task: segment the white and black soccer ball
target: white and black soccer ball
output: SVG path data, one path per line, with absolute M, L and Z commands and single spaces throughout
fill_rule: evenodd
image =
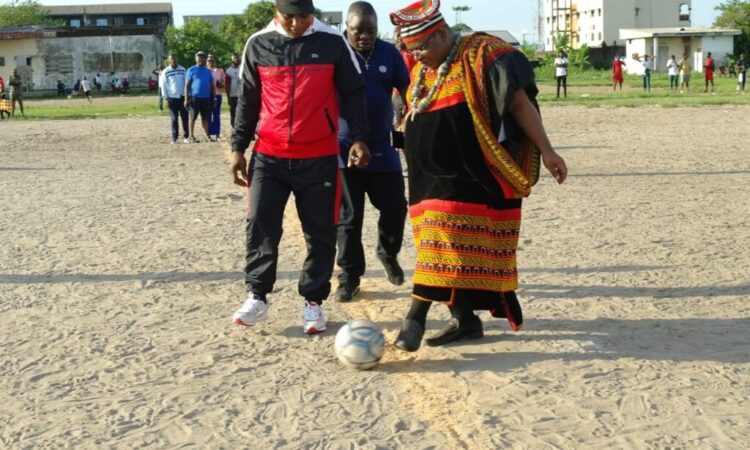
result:
M 378 365 L 383 353 L 384 345 L 384 336 L 376 324 L 368 320 L 351 320 L 340 329 L 337 333 L 335 341 L 335 351 L 337 356 L 341 363 L 347 367 L 359 370 L 368 370 Z

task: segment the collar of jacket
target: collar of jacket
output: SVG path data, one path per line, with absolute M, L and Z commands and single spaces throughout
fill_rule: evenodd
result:
M 303 37 L 310 35 L 323 28 L 328 26 L 322 22 L 317 18 L 314 18 L 312 25 L 303 33 Z M 286 37 L 293 38 L 277 21 L 275 17 L 268 26 L 267 29 L 273 30 Z

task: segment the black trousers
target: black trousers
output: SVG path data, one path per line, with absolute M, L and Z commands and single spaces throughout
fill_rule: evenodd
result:
M 183 131 L 183 135 L 185 138 L 189 138 L 188 117 L 188 112 L 184 104 L 184 97 L 180 97 L 179 99 L 173 98 L 168 98 L 168 106 L 170 113 L 172 133 L 172 139 L 177 140 L 179 136 L 179 131 L 178 116 L 182 123 Z
M 246 228 L 246 255 L 245 278 L 247 291 L 262 295 L 271 292 L 275 283 L 279 253 L 278 248 L 283 232 L 283 216 L 290 193 L 294 194 L 297 212 L 308 249 L 298 283 L 298 293 L 307 300 L 321 303 L 328 297 L 331 287 L 330 282 L 335 257 L 336 223 L 340 200 L 338 159 L 336 155 L 323 157 L 300 159 L 278 158 L 257 153 L 252 156 L 249 170 L 251 178 L 249 193 L 249 210 Z
M 337 241 L 338 249 L 337 264 L 342 270 L 338 277 L 340 283 L 357 283 L 366 270 L 364 248 L 362 242 L 362 232 L 365 204 L 365 194 L 369 197 L 371 203 L 380 213 L 378 224 L 378 239 L 376 253 L 379 258 L 387 257 L 396 258 L 402 246 L 407 205 L 404 193 L 405 187 L 402 172 L 368 172 L 345 169 L 343 175 L 352 202 L 353 214 L 343 215 L 337 231 Z
M 236 109 L 238 102 L 238 97 L 233 97 L 229 96 L 228 99 L 229 106 L 230 112 L 230 124 L 233 129 L 234 127 L 235 121 Z

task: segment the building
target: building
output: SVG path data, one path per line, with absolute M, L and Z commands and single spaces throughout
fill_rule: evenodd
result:
M 88 76 L 89 81 L 99 72 L 106 81 L 110 72 L 114 72 L 121 80 L 127 77 L 133 86 L 145 86 L 148 78 L 158 63 L 163 60 L 162 42 L 150 26 L 128 27 L 59 28 L 32 26 L 28 27 L 10 27 L 0 28 L 0 75 L 7 79 L 14 68 L 18 68 L 26 90 L 54 90 L 58 79 L 70 87 L 78 80 Z
M 164 60 L 166 28 L 173 23 L 172 3 L 143 3 L 132 4 L 44 6 L 49 16 L 64 22 L 63 27 L 45 27 L 33 26 L 0 28 L 0 74 L 5 78 L 17 67 L 24 80 L 24 86 L 30 90 L 54 89 L 58 79 L 71 86 L 76 80 L 94 76 L 99 73 L 106 78 L 106 73 L 115 72 L 119 78 L 127 78 L 134 85 L 145 84 L 153 69 Z
M 122 4 L 80 5 L 56 6 L 44 6 L 51 18 L 62 20 L 66 26 L 73 28 L 108 27 L 150 27 L 163 39 L 168 26 L 173 24 L 172 3 L 124 3 Z
M 494 36 L 513 46 L 514 47 L 519 48 L 521 44 L 511 33 L 505 30 L 485 30 L 484 33 Z
M 733 54 L 733 45 L 734 37 L 742 33 L 738 30 L 705 28 L 697 27 L 685 27 L 683 28 L 628 29 L 620 29 L 619 38 L 626 41 L 626 53 L 629 57 L 647 55 L 654 57 L 654 69 L 659 72 L 665 72 L 667 62 L 672 54 L 679 60 L 682 54 L 687 54 L 690 58 L 693 71 L 703 72 L 703 62 L 710 51 L 718 65 L 722 62 L 726 62 L 727 54 Z
M 219 23 L 226 17 L 231 16 L 239 16 L 239 14 L 218 14 L 216 15 L 187 15 L 183 16 L 184 23 L 194 19 L 200 19 L 208 21 L 211 25 L 213 31 L 217 31 Z M 342 31 L 342 12 L 321 12 L 321 21 L 322 21 L 339 30 Z
M 584 44 L 591 48 L 612 47 L 624 46 L 625 42 L 619 35 L 619 29 L 676 27 L 677 28 L 689 27 L 691 23 L 692 0 L 545 0 L 542 10 L 543 48 L 547 51 L 554 51 L 556 36 L 567 35 L 570 48 L 579 48 Z
M 192 20 L 197 19 L 201 19 L 206 21 L 210 23 L 213 31 L 217 31 L 219 23 L 227 16 L 239 16 L 235 14 L 218 14 L 216 15 L 187 15 L 183 16 L 183 23 L 186 23 Z

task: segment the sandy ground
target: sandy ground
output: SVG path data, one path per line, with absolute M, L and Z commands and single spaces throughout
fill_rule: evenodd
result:
M 482 341 L 403 354 L 390 345 L 408 305 L 409 286 L 391 287 L 374 257 L 374 214 L 367 215 L 368 267 L 361 300 L 347 305 L 326 303 L 331 319 L 328 333 L 310 339 L 301 331 L 301 301 L 295 289 L 304 245 L 293 208 L 288 209 L 278 283 L 271 298 L 271 320 L 252 330 L 231 326 L 231 313 L 243 299 L 244 194 L 231 184 L 221 144 L 169 145 L 167 117 L 68 121 L 3 121 L 0 131 L 0 448 L 270 448 L 299 449 L 684 448 L 745 449 L 750 439 L 750 160 L 748 154 L 750 107 L 601 109 L 546 107 L 544 113 L 551 140 L 568 161 L 572 176 L 561 188 L 545 175 L 526 204 L 519 260 L 527 329 L 511 334 L 506 323 L 484 316 L 487 335 Z M 382 365 L 370 373 L 342 369 L 333 353 L 334 332 L 350 318 L 370 318 L 382 325 L 389 343 Z M 400 259 L 407 270 L 414 267 L 414 247 L 409 236 Z M 427 324 L 432 332 L 447 316 L 444 307 L 435 307 Z

